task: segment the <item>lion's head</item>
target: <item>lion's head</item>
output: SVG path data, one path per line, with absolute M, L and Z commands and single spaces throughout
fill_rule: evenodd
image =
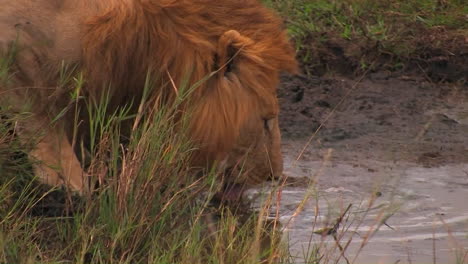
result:
M 220 98 L 222 104 L 230 104 L 225 102 L 238 100 L 236 104 L 232 105 L 230 109 L 237 109 L 238 125 L 231 126 L 239 129 L 231 137 L 235 138 L 227 153 L 225 166 L 231 172 L 227 180 L 236 183 L 257 184 L 272 176 L 277 177 L 281 175 L 283 167 L 283 162 L 280 148 L 281 140 L 278 122 L 279 107 L 276 95 L 277 78 L 280 68 L 276 68 L 271 65 L 267 65 L 260 48 L 261 42 L 258 43 L 234 30 L 229 30 L 222 35 L 218 43 L 218 63 L 221 67 L 218 78 L 218 89 L 227 90 L 231 89 L 233 95 Z M 204 142 L 209 142 L 210 138 L 206 137 Z M 219 127 L 217 131 L 223 131 L 223 127 Z M 219 150 L 216 145 L 212 145 L 215 150 Z M 230 134 L 226 130 L 224 137 Z
M 199 0 L 194 1 L 146 1 L 137 8 L 133 5 L 125 9 L 112 9 L 106 13 L 88 20 L 84 46 L 85 61 L 92 65 L 91 79 L 96 83 L 110 80 L 124 86 L 123 91 L 139 90 L 134 84 L 141 84 L 148 69 L 154 69 L 154 73 L 161 79 L 157 93 L 170 97 L 189 71 L 191 84 L 197 84 L 186 110 L 191 115 L 192 121 L 189 131 L 191 138 L 199 144 L 200 149 L 196 156 L 197 162 L 220 162 L 231 171 L 243 171 L 242 176 L 226 179 L 234 182 L 252 184 L 258 183 L 272 176 L 279 176 L 282 171 L 282 157 L 280 149 L 280 133 L 278 123 L 279 110 L 276 95 L 280 71 L 296 72 L 295 52 L 289 42 L 281 20 L 274 14 L 255 0 L 243 1 L 215 1 Z M 132 56 L 115 56 L 115 54 L 124 54 L 131 50 L 142 51 Z M 112 71 L 112 76 L 101 74 Z M 126 64 L 133 68 L 121 68 Z
M 155 80 L 150 97 L 161 98 L 168 104 L 175 101 L 178 89 L 186 83 L 193 89 L 187 101 L 180 108 L 182 113 L 190 115 L 189 136 L 199 146 L 194 158 L 194 166 L 219 163 L 234 175 L 241 173 L 240 177 L 227 177 L 228 182 L 256 184 L 272 176 L 279 176 L 282 171 L 282 159 L 280 149 L 280 133 L 278 125 L 278 103 L 276 95 L 280 71 L 296 72 L 295 52 L 291 46 L 280 18 L 255 0 L 232 1 L 190 0 L 134 0 L 130 1 L 112 0 L 103 3 L 90 0 L 84 1 L 70 1 L 46 7 L 48 16 L 55 16 L 55 20 L 34 16 L 36 6 L 24 0 L 14 8 L 6 9 L 2 15 L 9 18 L 3 27 L 10 29 L 23 20 L 27 42 L 20 45 L 26 46 L 47 41 L 47 45 L 28 49 L 35 53 L 27 55 L 17 63 L 34 61 L 37 70 L 27 65 L 17 65 L 21 69 L 29 69 L 17 80 L 25 80 L 16 85 L 35 85 L 40 76 L 56 76 L 60 65 L 64 62 L 77 66 L 83 70 L 86 82 L 82 92 L 87 98 L 98 101 L 104 87 L 110 87 L 111 107 L 117 108 L 131 100 L 140 101 L 148 75 Z M 65 166 L 71 162 L 64 160 L 57 161 L 57 154 L 63 159 L 71 156 L 62 149 L 57 150 L 54 135 L 49 135 L 50 140 L 42 140 L 44 151 L 34 152 L 38 159 L 47 159 L 46 163 L 59 163 L 76 172 L 76 157 L 72 158 L 74 165 Z M 40 93 L 43 98 L 68 93 L 51 91 Z M 67 135 L 70 129 L 65 125 L 57 125 L 57 130 L 64 129 Z M 19 14 L 31 14 L 31 17 L 14 17 Z M 45 120 L 48 116 L 38 116 L 37 120 Z M 64 177 L 72 179 L 79 173 Z M 49 78 L 42 83 L 54 83 Z M 75 186 L 81 185 L 82 181 L 77 180 Z M 48 153 L 47 148 L 58 153 Z M 14 31 L 23 29 L 19 26 Z M 31 34 L 37 31 L 42 34 Z

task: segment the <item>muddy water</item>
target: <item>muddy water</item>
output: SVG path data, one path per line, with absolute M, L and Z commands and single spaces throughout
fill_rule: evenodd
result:
M 281 219 L 292 254 L 297 257 L 296 263 L 305 262 L 305 249 L 320 245 L 323 263 L 363 263 L 468 263 L 468 87 L 464 85 L 438 85 L 404 76 L 394 77 L 383 74 L 377 74 L 357 84 L 354 80 L 340 79 L 288 79 L 280 92 L 284 143 L 285 173 L 290 179 L 282 191 L 279 210 Z M 338 244 L 332 236 L 322 236 L 313 232 L 326 227 L 332 227 L 350 203 L 350 208 L 336 234 Z M 339 247 L 346 248 L 342 255 Z M 314 134 L 321 123 L 320 131 Z
M 334 259 L 340 252 L 332 238 L 318 235 L 313 233 L 321 228 L 333 225 L 336 217 L 345 209 L 348 204 L 352 204 L 349 217 L 339 229 L 340 243 L 343 247 L 350 241 L 345 255 L 351 263 L 354 258 L 354 263 L 423 263 L 432 263 L 435 257 L 437 263 L 455 263 L 454 258 L 463 248 L 468 251 L 468 164 L 455 164 L 432 168 L 425 168 L 416 164 L 400 162 L 392 163 L 371 160 L 367 160 L 358 164 L 342 162 L 302 162 L 286 167 L 286 173 L 293 175 L 308 175 L 315 179 L 317 183 L 310 198 L 299 215 L 293 217 L 298 206 L 304 199 L 308 190 L 302 187 L 287 187 L 283 189 L 283 197 L 281 203 L 281 218 L 286 226 L 292 254 L 299 257 L 298 264 L 304 249 L 309 248 L 310 241 L 317 244 L 326 243 L 330 252 L 327 258 Z M 365 239 L 387 215 L 391 215 L 385 222 L 388 226 L 382 224 L 367 243 Z M 381 196 L 375 198 L 377 190 Z M 290 218 L 295 219 L 288 225 Z M 293 164 L 290 159 L 286 164 Z M 368 207 L 371 200 L 373 204 Z M 359 252 L 361 245 L 363 249 Z

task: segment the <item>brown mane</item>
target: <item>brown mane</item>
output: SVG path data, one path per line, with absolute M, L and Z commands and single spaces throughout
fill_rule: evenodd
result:
M 196 88 L 191 97 L 193 123 L 190 130 L 193 138 L 199 140 L 204 147 L 204 151 L 210 158 L 215 158 L 230 148 L 239 134 L 240 126 L 251 113 L 270 108 L 271 113 L 265 112 L 265 116 L 277 114 L 276 90 L 265 90 L 278 82 L 278 70 L 296 71 L 294 52 L 289 44 L 281 21 L 268 10 L 256 1 L 214 1 L 204 0 L 188 1 L 184 0 L 174 1 L 113 0 L 111 5 L 99 15 L 86 20 L 83 41 L 83 66 L 88 70 L 86 78 L 92 86 L 87 88 L 89 93 L 96 96 L 105 86 L 112 85 L 114 104 L 121 105 L 124 100 L 141 95 L 147 73 L 158 78 L 156 94 L 171 101 L 176 91 L 189 75 L 191 85 L 217 71 L 213 76 Z M 220 67 L 226 67 L 233 54 L 236 67 L 229 72 Z M 232 55 L 223 52 L 231 49 L 235 50 Z M 239 33 L 226 30 L 235 28 Z
M 79 139 L 86 147 L 90 136 L 86 123 L 91 123 L 83 105 L 93 101 L 101 102 L 102 95 L 110 95 L 109 111 L 113 112 L 120 107 L 132 104 L 131 114 L 136 114 L 144 92 L 146 82 L 149 77 L 151 85 L 146 105 L 147 109 L 173 105 L 177 96 L 190 88 L 191 92 L 175 110 L 179 118 L 188 117 L 187 134 L 199 148 L 193 165 L 198 167 L 200 162 L 222 162 L 228 171 L 235 173 L 237 165 L 243 163 L 242 177 L 229 180 L 242 182 L 261 182 L 271 176 L 282 175 L 282 162 L 276 91 L 281 71 L 296 72 L 295 52 L 289 42 L 281 19 L 257 0 L 60 0 L 13 0 L 0 0 L 0 56 L 8 55 L 17 45 L 18 49 L 9 68 L 8 82 L 0 83 L 0 107 L 13 113 L 32 112 L 30 119 L 21 122 L 19 136 L 23 142 L 36 137 L 38 142 L 28 155 L 41 162 L 34 166 L 35 174 L 47 183 L 55 185 L 65 184 L 80 192 L 88 187 L 88 175 L 76 153 Z M 73 96 L 74 83 L 70 85 L 61 83 L 63 65 L 69 66 L 72 72 L 82 71 L 84 83 L 77 98 Z M 72 107 L 81 110 L 61 112 Z M 77 121 L 79 132 L 71 123 Z

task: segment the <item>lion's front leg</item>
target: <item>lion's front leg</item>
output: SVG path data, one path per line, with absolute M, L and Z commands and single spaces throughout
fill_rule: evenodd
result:
M 88 179 L 88 175 L 84 172 L 68 139 L 63 132 L 56 128 L 49 128 L 46 132 L 39 140 L 39 141 L 33 150 L 29 153 L 30 157 L 38 161 L 34 166 L 35 175 L 42 181 L 47 184 L 55 186 L 62 185 L 68 186 L 71 190 L 79 192 L 81 194 L 85 193 L 89 190 Z

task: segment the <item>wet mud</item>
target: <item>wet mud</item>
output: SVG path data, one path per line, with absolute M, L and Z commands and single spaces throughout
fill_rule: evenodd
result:
M 322 78 L 291 77 L 285 78 L 279 93 L 285 164 L 285 174 L 288 178 L 287 184 L 282 190 L 279 212 L 290 247 L 291 253 L 297 257 L 297 264 L 304 261 L 304 250 L 314 245 L 324 245 L 320 255 L 323 261 L 349 263 L 468 263 L 468 149 L 468 86 L 462 83 L 442 84 L 433 83 L 422 77 L 398 76 L 383 72 L 369 74 L 360 80 L 335 77 Z M 331 226 L 350 203 L 351 208 L 336 232 L 337 243 L 333 237 L 316 234 L 318 230 Z M 303 209 L 298 208 L 306 197 Z

